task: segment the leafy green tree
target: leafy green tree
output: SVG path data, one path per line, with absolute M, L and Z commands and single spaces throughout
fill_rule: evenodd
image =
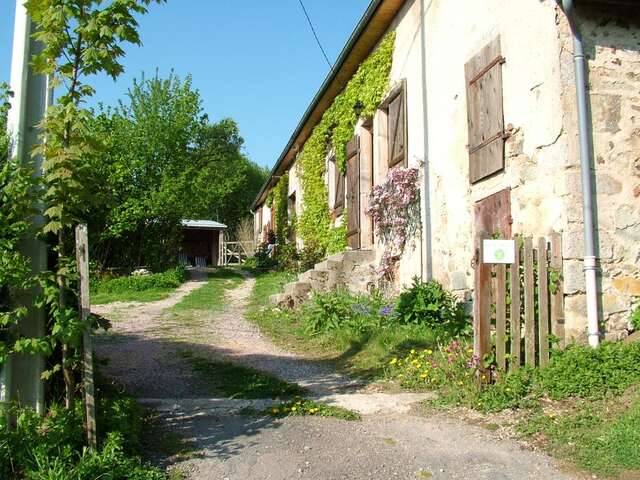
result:
M 124 71 L 120 59 L 124 56 L 123 43 L 140 44 L 135 15 L 146 14 L 148 4 L 164 0 L 114 0 L 106 3 L 101 0 L 28 0 L 24 3 L 36 27 L 34 38 L 44 45 L 43 51 L 32 58 L 33 69 L 38 73 L 50 76 L 54 86 L 58 87 L 57 103 L 49 109 L 41 127 L 43 132 L 41 143 L 33 152 L 43 156 L 44 201 L 46 205 L 44 232 L 54 234 L 57 259 L 54 271 L 43 277 L 44 302 L 52 318 L 50 342 L 62 345 L 62 368 L 65 385 L 65 402 L 67 407 L 71 406 L 75 390 L 73 369 L 74 361 L 74 348 L 78 347 L 84 325 L 80 321 L 74 300 L 75 261 L 70 254 L 70 247 L 73 243 L 73 227 L 82 220 L 92 187 L 86 178 L 87 172 L 85 158 L 95 150 L 97 141 L 89 127 L 92 113 L 82 106 L 86 98 L 95 93 L 87 80 L 94 74 L 105 73 L 115 79 Z
M 203 113 L 199 92 L 193 89 L 190 76 L 183 80 L 172 73 L 166 80 L 157 77 L 135 81 L 128 94 L 128 101 L 113 109 L 102 109 L 96 117 L 92 130 L 106 141 L 106 149 L 90 158 L 90 169 L 94 187 L 90 219 L 94 255 L 102 266 L 129 269 L 143 264 L 157 270 L 168 267 L 175 259 L 181 237 L 180 221 L 185 218 L 211 219 L 223 221 L 232 227 L 248 214 L 248 208 L 267 173 L 245 157 L 242 152 L 243 141 L 234 120 L 226 119 L 211 124 Z

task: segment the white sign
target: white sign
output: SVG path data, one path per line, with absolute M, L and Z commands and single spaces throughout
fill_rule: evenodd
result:
M 491 240 L 485 239 L 483 242 L 483 263 L 494 264 L 510 264 L 514 263 L 515 257 L 515 240 Z

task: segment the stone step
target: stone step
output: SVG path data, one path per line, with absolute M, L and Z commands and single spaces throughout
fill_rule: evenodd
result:
M 348 250 L 342 253 L 343 257 L 342 261 L 350 261 L 358 264 L 371 262 L 375 260 L 375 252 L 372 250 Z
M 315 265 L 314 268 L 315 270 L 326 271 L 332 271 L 339 270 L 342 266 L 342 260 L 333 260 L 329 258 Z
M 284 303 L 289 296 L 287 294 L 281 293 L 277 293 L 279 294 L 274 294 L 269 296 L 269 303 L 277 305 L 279 305 L 282 303 Z
M 311 286 L 308 282 L 300 281 L 295 281 L 297 282 L 292 282 L 285 285 L 284 289 L 284 293 L 295 296 L 302 296 L 307 294 L 311 290 Z

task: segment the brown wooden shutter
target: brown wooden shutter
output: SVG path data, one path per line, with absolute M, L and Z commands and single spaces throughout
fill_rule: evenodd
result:
M 335 189 L 334 210 L 334 214 L 337 216 L 342 214 L 344 209 L 345 191 L 345 178 L 336 161 L 335 162 L 335 156 L 332 161 L 334 162 L 335 180 Z
M 388 109 L 388 163 L 389 167 L 393 166 L 400 163 L 406 163 L 405 145 L 406 141 L 405 118 L 406 114 L 405 109 L 405 101 L 404 88 L 402 88 L 395 97 L 390 101 Z
M 360 165 L 359 158 L 360 154 L 359 147 L 359 136 L 354 136 L 347 144 L 347 183 L 346 187 L 347 205 L 347 217 L 348 222 L 347 229 L 347 241 L 350 248 L 355 249 L 360 249 L 360 209 L 359 205 L 360 189 Z
M 485 47 L 465 65 L 465 72 L 468 118 L 469 146 L 469 168 L 470 182 L 474 183 L 492 174 L 504 169 L 504 129 L 502 83 L 502 65 L 505 61 L 501 54 L 499 35 Z

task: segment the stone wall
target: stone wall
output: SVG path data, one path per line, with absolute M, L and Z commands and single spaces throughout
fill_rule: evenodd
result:
M 593 128 L 593 146 L 595 162 L 595 200 L 597 208 L 597 236 L 602 274 L 599 281 L 602 294 L 601 311 L 607 338 L 618 339 L 626 335 L 630 309 L 640 296 L 640 75 L 640 15 L 637 8 L 609 6 L 605 8 L 584 7 L 578 11 L 580 27 L 583 33 L 589 68 L 590 100 Z M 564 126 L 569 138 L 566 174 L 566 194 L 564 207 L 567 213 L 564 239 L 566 312 L 566 327 L 570 335 L 584 337 L 586 321 L 584 283 L 581 259 L 584 251 L 582 201 L 574 83 L 573 50 L 569 27 L 564 16 L 559 12 L 557 24 L 561 43 L 562 101 L 566 112 Z

